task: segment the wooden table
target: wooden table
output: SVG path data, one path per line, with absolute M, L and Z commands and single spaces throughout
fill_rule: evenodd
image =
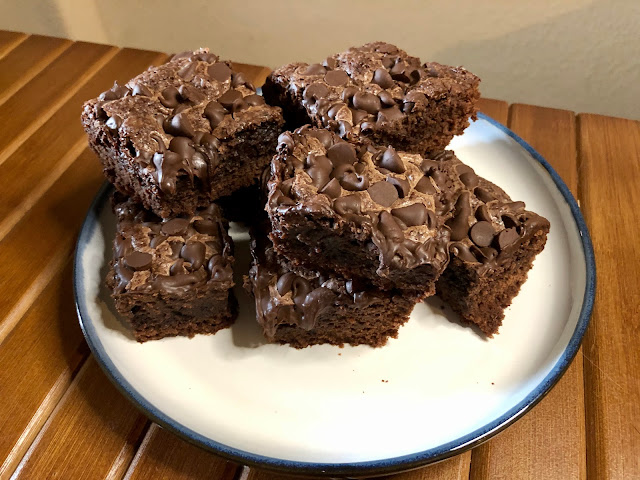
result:
M 185 478 L 274 479 L 282 476 L 234 465 L 191 445 L 152 423 L 118 392 L 102 372 L 85 343 L 76 318 L 71 283 L 71 259 L 79 226 L 103 179 L 100 166 L 88 148 L 79 120 L 82 102 L 109 88 L 115 79 L 122 83 L 151 65 L 165 61 L 165 54 L 0 31 L 0 293 L 0 431 L 0 479 L 88 478 L 131 479 Z M 640 224 L 635 210 L 640 203 L 640 122 L 600 116 L 483 99 L 481 110 L 521 135 L 551 163 L 579 199 L 593 238 L 598 267 L 598 289 L 593 318 L 580 352 L 560 382 L 529 414 L 498 436 L 471 451 L 432 466 L 391 477 L 395 479 L 507 479 L 640 478 Z M 261 84 L 268 72 L 267 68 L 238 65 L 254 83 Z

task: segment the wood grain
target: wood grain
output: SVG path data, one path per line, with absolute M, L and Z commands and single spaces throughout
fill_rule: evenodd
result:
M 152 64 L 160 64 L 166 59 L 166 55 L 155 52 L 127 49 L 122 49 L 109 62 L 100 69 L 58 110 L 9 157 L 0 166 L 0 177 L 5 181 L 0 197 L 0 240 L 35 203 L 86 147 L 86 138 L 79 119 L 83 103 L 112 86 L 115 79 L 122 84 Z
M 0 296 L 0 344 L 24 312 L 12 312 L 17 306 L 24 310 L 35 300 L 48 281 L 39 280 L 40 275 L 47 272 L 46 266 L 50 263 L 66 259 L 73 250 L 76 235 L 92 199 L 103 180 L 102 174 L 94 155 L 87 150 L 72 165 L 0 243 L 0 291 L 15 293 Z
M 47 37 L 36 35 L 32 35 L 16 47 L 0 60 L 0 104 L 10 97 L 57 57 L 73 43 L 69 40 Z
M 181 480 L 209 478 L 219 480 L 233 480 L 240 467 L 186 442 L 155 424 L 153 424 L 149 429 L 138 451 L 125 476 L 125 480 L 149 480 L 164 479 Z
M 474 450 L 472 461 L 471 479 L 507 478 L 568 479 L 586 478 L 584 415 L 584 395 L 582 361 L 580 354 L 552 391 L 530 412 L 500 435 Z M 511 105 L 509 127 L 528 142 L 545 157 L 565 180 L 574 193 L 577 189 L 576 141 L 575 118 L 573 112 L 524 105 Z
M 104 64 L 118 52 L 116 48 L 107 46 L 79 42 L 72 45 L 28 83 L 0 106 L 0 116 L 3 120 L 3 133 L 0 137 L 0 164 L 27 138 L 52 116 L 58 108 L 74 95 L 79 88 Z
M 72 295 L 71 260 L 68 256 L 65 269 L 58 272 L 11 334 L 0 346 L 0 390 L 2 397 L 0 404 L 0 457 L 0 478 L 5 478 L 11 474 L 48 417 L 66 390 L 79 366 L 89 353 L 78 324 Z
M 12 479 L 41 479 L 50 478 L 73 479 L 122 478 L 144 433 L 148 421 L 113 385 L 103 374 L 93 357 L 89 358 L 79 373 L 21 462 Z
M 427 467 L 421 469 L 394 475 L 387 478 L 390 480 L 465 480 L 469 478 L 470 464 L 472 454 L 471 450 L 467 452 Z
M 499 122 L 506 125 L 507 121 L 508 113 L 508 105 L 505 101 L 482 98 L 481 97 L 478 103 L 478 107 L 479 111 Z
M 614 479 L 640 478 L 640 285 L 640 250 L 637 245 L 637 239 L 640 235 L 637 212 L 633 206 L 640 202 L 640 122 L 593 115 L 579 115 L 578 120 L 579 154 L 579 179 L 581 204 L 593 241 L 597 264 L 598 281 L 594 311 L 583 347 L 585 379 L 587 426 L 587 464 L 589 478 Z
M 28 34 L 17 32 L 12 32 L 4 31 L 0 30 L 0 59 L 11 51 L 28 38 Z

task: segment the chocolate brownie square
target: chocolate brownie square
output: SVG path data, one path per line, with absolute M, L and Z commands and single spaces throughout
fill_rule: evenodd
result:
M 286 260 L 276 254 L 265 230 L 253 230 L 251 247 L 253 262 L 244 286 L 255 296 L 257 320 L 263 329 L 265 337 L 271 342 L 286 344 L 299 348 L 326 343 L 341 346 L 345 344 L 357 345 L 384 346 L 389 338 L 397 338 L 399 327 L 406 322 L 413 308 L 423 295 L 415 292 L 409 293 L 396 290 L 382 291 L 333 274 L 322 274 L 309 270 L 291 270 Z
M 264 95 L 268 103 L 282 106 L 290 128 L 295 128 L 307 123 L 329 129 L 348 139 L 355 137 L 367 137 L 374 143 L 413 153 L 437 152 L 444 149 L 455 135 L 460 135 L 469 124 L 469 119 L 476 116 L 476 104 L 479 97 L 479 78 L 461 67 L 452 67 L 433 62 L 425 63 L 389 43 L 375 42 L 328 57 L 322 64 L 292 63 L 275 70 L 268 78 L 263 88 Z
M 279 108 L 268 106 L 242 74 L 234 71 L 230 62 L 221 61 L 206 49 L 175 55 L 168 63 L 150 69 L 121 86 L 115 85 L 112 89 L 85 103 L 81 120 L 89 138 L 89 146 L 100 156 L 106 177 L 119 190 L 163 218 L 184 214 L 193 214 L 196 208 L 205 207 L 219 197 L 229 195 L 238 189 L 256 183 L 263 169 L 269 162 L 284 121 Z
M 416 291 L 429 295 L 435 294 L 435 282 L 448 263 L 449 228 L 445 226 L 443 214 L 451 208 L 438 204 L 439 191 L 438 178 L 425 176 L 421 168 L 424 159 L 420 155 L 397 152 L 391 147 L 377 147 L 346 142 L 330 131 L 305 126 L 292 133 L 286 132 L 280 136 L 277 154 L 272 161 L 266 208 L 272 224 L 271 238 L 278 253 L 291 261 L 294 268 L 300 266 L 313 270 L 335 272 L 346 278 L 362 278 L 382 289 L 396 289 Z
M 227 234 L 228 223 L 222 218 L 220 209 L 215 203 L 197 210 L 194 215 L 176 217 L 164 220 L 145 210 L 131 200 L 116 194 L 114 198 L 114 210 L 118 219 L 112 266 L 107 278 L 107 285 L 111 288 L 117 311 L 130 326 L 136 339 L 140 342 L 178 335 L 192 336 L 202 333 L 213 333 L 232 324 L 237 314 L 237 303 L 231 289 L 233 285 L 232 265 L 234 260 L 232 239 Z
M 452 206 L 445 223 L 451 229 L 451 242 L 449 248 L 452 260 L 436 283 L 437 294 L 465 321 L 474 324 L 486 335 L 490 337 L 498 331 L 504 317 L 504 309 L 509 306 L 525 281 L 534 259 L 544 248 L 550 227 L 548 220 L 537 214 L 526 209 L 524 202 L 514 201 L 500 188 L 475 174 L 473 169 L 459 161 L 451 151 L 439 154 L 434 160 L 425 160 L 422 167 L 427 175 L 437 175 L 444 178 L 443 202 Z

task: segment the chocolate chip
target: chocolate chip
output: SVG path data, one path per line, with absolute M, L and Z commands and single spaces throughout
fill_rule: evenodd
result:
M 276 285 L 277 290 L 279 295 L 283 296 L 287 294 L 291 290 L 293 281 L 297 276 L 292 272 L 287 272 L 278 278 Z
M 177 153 L 183 157 L 191 158 L 195 152 L 192 140 L 186 137 L 180 137 L 173 137 L 170 142 L 169 149 L 174 152 Z
M 396 103 L 392 96 L 389 92 L 385 91 L 381 91 L 378 95 L 382 104 L 388 107 L 391 107 L 396 105 Z
M 308 66 L 305 70 L 303 74 L 306 75 L 318 75 L 326 73 L 326 69 L 320 64 L 316 63 Z
M 390 207 L 399 197 L 398 192 L 395 187 L 391 183 L 384 181 L 380 181 L 368 187 L 367 191 L 374 202 L 384 207 Z
M 354 146 L 346 142 L 340 141 L 331 146 L 327 151 L 327 156 L 331 161 L 334 168 L 346 164 L 353 165 L 358 160 Z
M 469 249 L 469 247 L 462 243 L 452 243 L 450 246 L 450 251 L 453 255 L 457 257 L 463 261 L 469 263 L 478 263 L 477 258 L 473 255 Z
M 207 269 L 210 273 L 212 281 L 225 281 L 230 280 L 232 274 L 230 269 L 222 255 L 214 255 L 208 262 Z
M 125 256 L 124 261 L 125 265 L 135 271 L 148 270 L 151 266 L 153 256 L 149 253 L 135 251 Z
M 514 215 L 510 214 L 505 214 L 501 216 L 501 219 L 506 229 L 507 228 L 515 228 L 520 226 L 520 222 L 518 220 Z
M 149 97 L 154 96 L 152 92 L 148 87 L 143 84 L 139 83 L 138 83 L 133 86 L 132 93 L 133 96 L 144 96 Z
M 292 151 L 295 145 L 295 141 L 291 133 L 292 132 L 285 132 L 280 134 L 277 141 L 278 141 L 278 147 L 286 147 L 288 151 L 289 150 Z
M 202 102 L 206 96 L 203 93 L 196 89 L 187 85 L 183 85 L 178 88 L 178 91 L 183 102 L 187 102 L 191 104 L 196 104 Z M 174 113 L 178 113 L 175 111 L 174 109 Z
M 337 178 L 332 178 L 320 191 L 320 193 L 324 194 L 332 198 L 337 198 L 341 195 L 342 189 L 339 182 Z
M 409 194 L 410 190 L 410 186 L 409 182 L 405 179 L 388 176 L 385 180 L 390 183 L 395 187 L 398 192 L 399 198 L 403 198 Z
M 404 173 L 406 169 L 404 164 L 402 160 L 393 147 L 388 147 L 383 154 L 379 161 L 378 166 L 386 169 L 394 173 L 399 174 Z
M 407 66 L 406 65 L 404 61 L 398 58 L 393 66 L 392 66 L 390 71 L 391 75 L 404 73 L 405 70 Z
M 477 176 L 474 171 L 469 171 L 460 175 L 460 179 L 465 186 L 470 189 L 471 189 L 475 188 L 478 184 L 479 181 Z
M 241 86 L 245 86 L 251 90 L 255 90 L 252 84 L 246 79 L 245 75 L 241 72 L 236 72 L 232 74 L 231 87 L 236 88 Z
M 328 88 L 324 84 L 320 83 L 315 83 L 306 87 L 303 93 L 303 97 L 304 101 L 313 105 L 318 101 L 316 100 L 323 98 L 327 96 L 329 92 Z
M 329 181 L 333 166 L 330 160 L 326 156 L 311 154 L 307 158 L 307 166 L 306 173 L 311 177 L 313 186 L 319 189 L 323 188 Z
M 488 209 L 486 205 L 481 205 L 476 209 L 475 216 L 477 220 L 492 223 L 493 220 Z
M 472 226 L 470 230 L 470 238 L 477 246 L 482 247 L 486 247 L 490 245 L 493 239 L 494 234 L 494 230 L 490 222 L 484 221 L 479 221 Z
M 428 77 L 432 77 L 435 78 L 439 77 L 439 74 L 437 70 L 432 66 L 425 65 L 425 72 Z
M 464 192 L 459 195 L 455 205 L 455 214 L 451 219 L 447 220 L 446 225 L 450 227 L 451 231 L 451 240 L 455 241 L 459 241 L 467 237 L 469 229 L 469 217 L 470 213 L 469 194 L 468 192 Z
M 349 80 L 349 76 L 345 71 L 341 70 L 332 70 L 325 74 L 324 80 L 328 85 L 335 86 L 342 86 L 347 84 Z
M 428 176 L 424 175 L 418 182 L 414 187 L 418 192 L 432 195 L 436 193 L 436 191 Z
M 330 69 L 334 69 L 335 68 L 337 63 L 335 59 L 331 57 L 329 57 L 324 60 L 323 65 L 326 68 Z
M 253 106 L 258 106 L 263 105 L 266 103 L 264 97 L 260 96 L 262 95 L 253 94 L 245 97 L 244 96 L 244 100 L 248 105 Z
M 338 113 L 341 109 L 345 107 L 344 103 L 336 103 L 328 109 L 327 114 L 330 119 L 335 120 L 336 117 Z
M 361 203 L 359 195 L 353 194 L 345 196 L 334 199 L 334 208 L 337 213 L 344 215 L 348 213 L 356 214 L 360 214 L 361 210 Z
M 353 124 L 356 125 L 366 119 L 369 115 L 366 111 L 363 110 L 351 109 Z
M 219 103 L 230 112 L 236 112 L 240 110 L 246 106 L 243 97 L 242 93 L 237 90 L 231 89 L 226 92 L 218 99 L 218 103 Z
M 487 203 L 495 199 L 492 194 L 491 194 L 485 189 L 481 187 L 475 187 L 474 192 L 475 196 L 480 200 L 485 203 Z
M 200 61 L 208 63 L 212 63 L 217 61 L 219 59 L 218 58 L 215 54 L 207 52 L 201 52 L 193 56 L 194 59 Z
M 345 103 L 349 103 L 352 99 L 355 94 L 359 91 L 356 87 L 352 86 L 348 86 L 341 92 L 340 96 L 341 100 L 345 102 Z
M 385 55 L 381 60 L 381 61 L 383 65 L 386 69 L 390 69 L 394 66 L 397 59 L 397 57 L 395 56 L 389 55 Z
M 339 130 L 338 132 L 341 138 L 344 138 L 349 139 L 353 136 L 351 135 L 352 129 L 352 125 L 349 123 L 345 121 L 340 121 L 339 124 Z
M 205 108 L 204 113 L 205 116 L 209 121 L 211 128 L 214 129 L 221 123 L 228 112 L 221 104 L 215 101 L 211 101 Z
M 501 251 L 509 247 L 518 241 L 520 237 L 516 229 L 517 228 L 508 228 L 499 233 L 498 238 L 498 245 Z
M 110 101 L 122 98 L 123 97 L 130 93 L 130 89 L 125 86 L 120 86 L 116 81 L 113 87 L 109 90 L 102 93 L 98 98 L 103 101 Z
M 392 88 L 394 85 L 393 79 L 387 70 L 383 68 L 375 69 L 372 82 L 378 85 L 384 89 Z
M 181 235 L 185 233 L 190 223 L 188 219 L 179 218 L 175 218 L 167 221 L 162 224 L 161 230 L 165 235 L 172 236 L 176 236 Z
M 404 234 L 401 227 L 398 224 L 394 218 L 388 211 L 383 211 L 380 213 L 378 226 L 383 235 L 388 239 L 394 242 L 402 242 L 404 239 Z
M 355 166 L 350 164 L 343 164 L 336 167 L 331 174 L 332 177 L 337 178 L 344 189 L 350 191 L 361 191 L 367 189 L 369 183 L 368 178 L 361 175 L 357 172 Z
M 167 118 L 163 123 L 163 128 L 166 133 L 175 136 L 180 136 L 193 137 L 195 133 L 191 122 L 185 113 L 181 113 Z
M 214 236 L 218 235 L 219 231 L 217 222 L 207 219 L 203 219 L 201 220 L 197 220 L 192 224 L 197 232 L 203 234 Z
M 391 107 L 383 109 L 378 113 L 377 122 L 378 124 L 382 124 L 396 121 L 401 120 L 404 116 L 398 107 L 395 105 Z
M 224 63 L 220 62 L 221 63 L 215 63 L 208 67 L 207 72 L 210 77 L 219 82 L 224 82 L 230 79 L 232 72 L 228 65 Z
M 391 214 L 401 220 L 407 227 L 424 225 L 427 221 L 428 217 L 428 211 L 424 204 L 417 203 L 409 206 L 393 209 L 391 210 Z
M 375 95 L 369 93 L 363 92 L 359 92 L 354 95 L 353 100 L 354 107 L 357 109 L 361 109 L 371 114 L 376 114 L 381 108 L 381 102 L 379 97 Z
M 159 99 L 162 104 L 163 105 L 168 108 L 174 108 L 179 104 L 181 100 L 179 92 L 177 88 L 173 86 L 171 86 L 164 89 L 161 93 Z
M 205 258 L 206 249 L 204 244 L 200 242 L 190 242 L 183 246 L 180 253 L 180 257 L 187 261 L 187 262 L 191 263 L 193 271 L 197 270 L 203 265 Z
M 184 65 L 178 72 L 178 76 L 179 76 L 185 80 L 188 81 L 192 80 L 195 75 L 196 70 L 197 66 L 197 63 L 193 61 L 190 61 Z
M 415 104 L 423 104 L 423 105 L 427 103 L 427 99 L 424 93 L 416 91 L 411 91 L 404 97 L 403 101 L 405 102 L 405 106 L 408 104 L 412 104 L 411 109 L 412 111 Z

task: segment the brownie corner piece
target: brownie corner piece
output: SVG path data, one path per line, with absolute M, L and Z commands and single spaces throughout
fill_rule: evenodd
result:
M 428 295 L 435 294 L 435 282 L 447 264 L 449 233 L 437 204 L 437 182 L 422 171 L 423 156 L 398 152 L 392 148 L 376 147 L 351 143 L 324 129 L 304 127 L 281 135 L 277 153 L 273 160 L 266 208 L 273 226 L 271 237 L 278 253 L 287 258 L 296 266 L 335 272 L 346 278 L 362 278 L 382 289 L 418 290 Z
M 254 183 L 270 159 L 284 121 L 279 107 L 269 106 L 242 73 L 234 71 L 230 62 L 220 60 L 205 49 L 174 56 L 168 63 L 151 68 L 121 86 L 117 85 L 84 104 L 81 119 L 91 147 L 101 160 L 106 177 L 119 190 L 163 218 L 184 214 L 193 214 L 196 208 L 207 206 L 211 201 Z
M 197 210 L 194 215 L 162 220 L 130 200 L 115 199 L 114 207 L 118 220 L 116 237 L 114 241 L 114 256 L 106 284 L 111 288 L 116 310 L 131 328 L 137 341 L 141 342 L 173 336 L 191 336 L 204 333 L 212 334 L 232 324 L 237 314 L 237 302 L 233 294 L 233 243 L 227 232 L 228 224 L 221 216 L 219 207 L 214 204 Z
M 390 145 L 399 150 L 416 153 L 437 152 L 445 149 L 453 137 L 462 133 L 476 115 L 480 78 L 461 67 L 453 67 L 433 62 L 424 63 L 395 46 L 382 42 L 374 42 L 330 56 L 320 64 L 292 63 L 281 67 L 272 72 L 262 90 L 268 103 L 282 106 L 290 129 L 308 123 L 337 132 L 345 138 L 364 137 L 376 144 Z
M 267 230 L 253 229 L 251 247 L 253 261 L 249 274 L 245 279 L 245 287 L 255 298 L 257 320 L 267 340 L 300 348 L 318 344 L 384 346 L 390 338 L 397 338 L 399 327 L 407 321 L 416 303 L 424 296 L 417 292 L 383 291 L 352 280 L 345 279 L 335 274 L 322 274 L 316 271 L 298 268 L 294 270 L 287 261 L 276 253 L 268 237 Z
M 527 210 L 523 202 L 514 201 L 500 188 L 483 178 L 476 176 L 472 169 L 453 157 L 448 162 L 446 169 L 452 168 L 465 180 L 455 200 L 455 204 L 446 223 L 451 228 L 450 263 L 436 283 L 437 294 L 466 322 L 477 326 L 485 336 L 491 337 L 498 332 L 504 318 L 504 311 L 519 292 L 537 255 L 544 249 L 551 224 L 546 218 Z

